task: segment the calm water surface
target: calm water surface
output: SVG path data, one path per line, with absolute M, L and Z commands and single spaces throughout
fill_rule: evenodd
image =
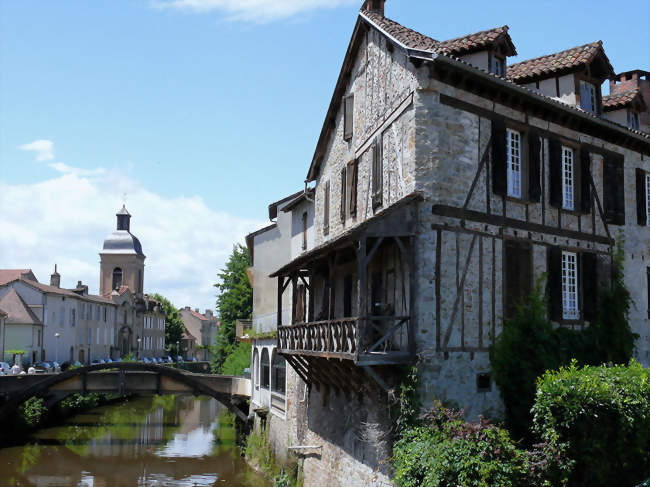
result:
M 33 435 L 24 446 L 0 449 L 0 486 L 36 486 L 40 487 L 69 486 L 98 487 L 147 486 L 199 486 L 266 487 L 270 484 L 251 471 L 242 459 L 235 443 L 235 431 L 232 417 L 222 405 L 210 398 L 187 396 L 161 396 L 150 398 L 139 398 L 115 405 L 106 406 L 72 417 L 60 426 L 44 429 Z

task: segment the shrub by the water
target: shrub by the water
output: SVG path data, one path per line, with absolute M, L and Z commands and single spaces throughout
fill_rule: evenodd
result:
M 564 447 L 564 452 L 574 463 L 569 482 L 570 486 L 608 487 L 615 486 L 634 486 L 650 476 L 650 370 L 643 368 L 637 361 L 631 361 L 629 366 L 596 367 L 592 366 L 578 367 L 576 362 L 557 371 L 548 371 L 538 381 L 536 400 L 532 410 L 534 417 L 534 431 L 544 439 Z

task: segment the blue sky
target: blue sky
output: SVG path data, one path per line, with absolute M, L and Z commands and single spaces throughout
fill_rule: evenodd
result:
M 209 284 L 233 243 L 264 222 L 267 203 L 301 189 L 361 0 L 110 0 L 0 0 L 0 194 L 3 209 L 0 224 L 17 232 L 0 240 L 0 267 L 36 267 L 38 279 L 46 282 L 51 262 L 68 262 L 71 287 L 84 275 L 92 287 L 98 279 L 96 261 L 102 237 L 112 229 L 115 210 L 121 205 L 123 193 L 134 218 L 134 234 L 139 226 L 154 243 L 142 238 L 146 253 L 149 242 L 150 284 L 182 301 L 180 305 L 213 306 L 213 293 Z M 615 70 L 650 69 L 650 1 L 628 1 L 623 8 L 605 1 L 459 2 L 387 0 L 385 15 L 440 40 L 508 23 L 521 60 L 601 39 Z M 191 241 L 183 248 L 163 243 L 187 238 L 188 233 L 198 234 L 211 270 L 201 274 L 201 281 L 182 281 L 181 272 L 171 283 L 152 271 L 169 272 L 171 259 L 187 262 L 186 270 L 206 266 L 206 262 L 191 262 L 199 241 Z M 38 244 L 38 252 L 18 252 L 14 247 L 18 236 Z M 54 205 L 52 220 L 42 221 L 42 211 L 29 205 Z M 38 152 L 23 147 L 37 140 L 50 142 Z M 74 215 L 81 208 L 99 213 L 85 220 Z M 77 246 L 68 240 L 71 233 L 84 241 Z M 73 197 L 79 191 L 93 202 Z M 50 230 L 59 223 L 69 231 Z M 34 196 L 47 190 L 48 198 Z M 160 207 L 144 206 L 156 200 Z M 204 235 L 219 232 L 213 240 Z

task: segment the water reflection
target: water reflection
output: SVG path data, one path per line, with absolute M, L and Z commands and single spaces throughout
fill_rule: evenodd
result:
M 51 487 L 58 486 L 118 487 L 127 486 L 197 486 L 267 487 L 268 483 L 250 471 L 241 458 L 235 443 L 235 431 L 232 417 L 221 404 L 210 398 L 186 396 L 160 396 L 151 398 L 139 398 L 115 405 L 107 406 L 73 417 L 60 426 L 42 430 L 29 439 L 29 444 L 0 450 L 0 485 Z

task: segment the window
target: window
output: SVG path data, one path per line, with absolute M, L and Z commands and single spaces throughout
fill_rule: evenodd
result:
M 71 311 L 71 326 L 75 326 L 76 324 L 76 309 L 73 308 Z
M 263 348 L 262 352 L 261 361 L 261 387 L 265 389 L 269 389 L 270 373 L 269 353 L 267 348 Z
M 504 270 L 505 290 L 504 309 L 505 317 L 509 318 L 515 315 L 517 305 L 524 299 L 529 296 L 532 288 L 532 252 L 531 245 L 527 242 L 522 242 L 514 240 L 505 240 L 505 263 Z
M 348 167 L 344 166 L 341 171 L 340 180 L 340 190 L 341 194 L 340 207 L 340 217 L 342 222 L 344 223 L 346 219 L 346 214 L 347 214 L 346 210 L 347 192 L 347 168 Z
M 284 395 L 286 390 L 286 366 L 285 359 L 276 352 L 273 354 L 272 373 L 272 391 Z
M 259 389 L 260 382 L 259 361 L 259 354 L 257 349 L 254 350 L 253 359 L 253 371 L 252 371 L 255 387 L 257 389 Z
M 594 84 L 584 81 L 580 81 L 580 104 L 581 108 L 585 110 L 593 113 L 597 113 L 597 102 L 596 87 Z
M 103 307 L 103 321 L 106 322 L 107 322 L 107 308 L 105 307 Z
M 358 165 L 357 160 L 353 160 L 355 161 L 350 161 L 347 165 L 347 181 L 348 209 L 348 213 L 350 217 L 356 217 L 357 207 L 357 191 L 358 169 Z
M 634 110 L 629 110 L 628 113 L 628 127 L 636 130 L 640 130 L 640 120 L 639 113 L 632 111 Z
M 114 344 L 114 336 L 115 332 L 114 331 L 114 327 L 111 327 L 110 334 L 110 345 L 113 346 Z
M 572 148 L 563 146 L 562 149 L 562 208 L 568 210 L 574 210 L 574 152 Z
M 491 62 L 490 71 L 496 75 L 501 77 L 505 76 L 506 69 L 505 68 L 505 60 L 499 56 L 491 55 Z
M 616 155 L 610 155 L 605 157 L 603 165 L 603 208 L 607 224 L 621 225 L 625 225 L 625 213 L 624 176 L 623 157 Z M 643 178 L 640 185 L 637 178 L 637 206 L 639 203 L 639 191 L 645 187 L 645 181 Z M 645 194 L 641 199 L 645 203 Z M 642 220 L 645 221 L 645 215 Z M 646 205 L 643 205 L 644 210 Z
M 578 283 L 577 260 L 577 254 L 573 252 L 562 251 L 562 312 L 563 319 L 570 320 L 575 320 L 579 319 L 578 302 Z
M 344 140 L 348 141 L 352 139 L 353 135 L 353 127 L 354 105 L 354 94 L 343 97 L 344 119 Z
M 507 194 L 512 197 L 521 198 L 522 193 L 521 188 L 522 177 L 521 146 L 521 133 L 513 130 L 507 129 L 506 133 L 507 141 Z
M 330 183 L 328 180 L 325 184 L 324 193 L 324 204 L 323 202 L 324 207 L 323 212 L 323 234 L 328 236 L 329 232 L 330 208 Z
M 308 214 L 309 213 L 305 212 L 302 215 L 302 250 L 306 250 L 307 248 L 307 234 L 308 218 Z
M 99 345 L 100 343 L 100 337 L 101 335 L 100 328 L 97 328 L 95 336 L 96 336 L 96 344 Z
M 104 330 L 104 345 L 107 345 L 108 343 L 108 328 L 105 327 Z
M 118 267 L 113 270 L 112 283 L 112 289 L 117 289 L 121 287 L 122 283 L 122 272 L 121 268 Z

